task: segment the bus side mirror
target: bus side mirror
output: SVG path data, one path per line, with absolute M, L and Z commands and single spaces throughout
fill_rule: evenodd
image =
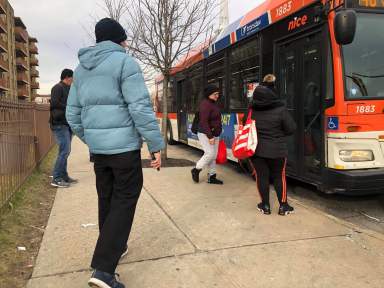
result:
M 355 35 L 356 31 L 357 19 L 356 11 L 348 9 L 337 12 L 334 21 L 334 26 L 336 42 L 340 45 L 345 45 L 350 44 L 353 42 Z

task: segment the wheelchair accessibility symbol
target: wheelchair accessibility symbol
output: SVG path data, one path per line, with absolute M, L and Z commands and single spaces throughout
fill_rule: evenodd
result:
M 338 117 L 328 117 L 328 130 L 338 130 L 339 128 L 339 121 Z

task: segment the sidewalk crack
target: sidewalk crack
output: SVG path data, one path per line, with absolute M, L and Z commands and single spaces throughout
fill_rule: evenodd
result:
M 171 222 L 177 229 L 188 241 L 194 248 L 195 250 L 195 252 L 201 251 L 193 242 L 191 238 L 186 234 L 172 218 L 156 199 L 145 186 L 143 188 L 150 197 L 161 210 Z
M 263 246 L 274 244 L 279 244 L 292 243 L 302 241 L 310 241 L 324 239 L 343 238 L 352 236 L 352 234 L 340 234 L 338 235 L 331 235 L 325 236 L 304 238 L 298 239 L 287 240 L 277 241 L 249 244 L 234 246 L 223 247 L 215 249 L 210 249 L 202 250 L 196 249 L 196 251 L 192 253 L 184 253 L 172 255 L 169 255 L 158 257 L 142 259 L 118 263 L 120 267 L 139 263 L 160 261 L 166 259 L 192 256 L 201 255 L 230 250 Z M 34 276 L 31 277 L 30 280 L 40 279 L 67 275 L 76 273 L 89 272 L 93 270 L 89 268 L 85 268 L 81 269 L 69 271 L 50 274 Z

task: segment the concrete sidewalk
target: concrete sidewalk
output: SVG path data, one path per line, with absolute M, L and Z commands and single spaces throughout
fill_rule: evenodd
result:
M 117 271 L 128 288 L 174 288 L 223 287 L 228 288 L 285 287 L 349 287 L 384 287 L 384 236 L 366 231 L 357 231 L 353 227 L 297 202 L 292 202 L 297 213 L 286 217 L 277 216 L 275 203 L 272 216 L 263 216 L 255 208 L 259 200 L 255 185 L 249 177 L 235 173 L 231 167 L 221 166 L 218 171 L 226 183 L 221 187 L 209 185 L 205 183 L 193 184 L 190 178 L 190 168 L 163 168 L 160 172 L 144 168 L 144 187 L 137 211 L 134 226 L 129 243 L 129 255 L 121 261 Z M 94 225 L 82 224 L 97 224 L 97 202 L 93 169 L 88 160 L 88 149 L 75 139 L 70 160 L 70 175 L 79 179 L 80 183 L 68 189 L 59 189 L 44 237 L 32 278 L 28 284 L 27 288 L 70 288 L 85 287 L 90 274 L 89 266 L 99 229 Z M 195 159 L 195 155 L 178 146 L 170 148 L 170 157 Z

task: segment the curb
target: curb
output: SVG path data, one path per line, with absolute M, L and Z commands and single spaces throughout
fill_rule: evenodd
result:
M 339 224 L 348 228 L 349 228 L 355 232 L 365 234 L 371 237 L 381 241 L 384 241 L 384 235 L 380 233 L 373 230 L 367 228 L 363 228 L 355 224 L 343 219 L 337 217 L 327 213 L 317 208 L 304 204 L 299 200 L 293 199 L 289 197 L 290 201 L 308 210 L 313 211 L 313 212 L 324 216 Z

